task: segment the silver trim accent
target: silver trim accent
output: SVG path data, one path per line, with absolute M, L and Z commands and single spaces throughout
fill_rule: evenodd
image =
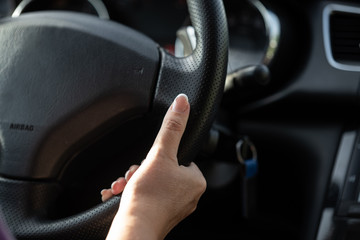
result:
M 356 133 L 357 132 L 353 131 L 351 132 L 347 132 L 343 134 L 340 144 L 338 152 L 336 157 L 336 161 L 333 170 L 331 180 L 331 182 L 336 184 L 339 186 L 340 194 L 343 190 L 343 187 L 345 183 L 346 173 L 347 175 L 347 170 L 349 166 L 352 154 L 356 139 Z
M 265 49 L 265 53 L 263 58 L 262 63 L 268 66 L 274 57 L 277 51 L 279 44 L 281 32 L 281 27 L 279 19 L 273 12 L 269 10 L 258 0 L 249 0 L 249 2 L 261 15 L 264 22 L 266 34 L 268 38 L 268 45 Z M 192 49 L 195 49 L 196 45 L 196 37 L 195 32 L 193 27 L 189 26 L 185 28 L 185 30 L 188 36 Z M 183 54 L 184 48 L 182 41 L 178 40 L 180 38 L 177 38 L 175 44 L 175 56 L 182 57 L 186 56 L 186 54 Z
M 334 209 L 332 208 L 327 208 L 323 210 L 322 215 L 316 240 L 330 240 L 334 230 L 333 218 L 334 214 Z
M 19 17 L 27 5 L 31 3 L 33 1 L 31 0 L 24 0 L 20 2 L 14 11 L 12 15 L 12 17 Z
M 97 13 L 98 17 L 101 19 L 109 20 L 110 18 L 109 14 L 106 7 L 102 1 L 100 0 L 88 0 L 89 4 L 90 3 Z M 32 2 L 35 0 L 24 0 L 20 2 L 14 11 L 12 15 L 13 18 L 19 17 L 27 6 Z
M 349 166 L 353 150 L 356 140 L 356 131 L 352 131 L 350 132 L 345 132 L 342 136 L 336 158 L 331 177 L 330 184 L 336 184 L 339 188 L 339 193 L 343 193 L 343 188 L 345 181 L 347 170 Z M 316 240 L 327 240 L 332 234 L 333 229 L 334 231 L 333 217 L 335 209 L 331 208 L 325 208 L 323 210 L 317 234 Z
M 258 11 L 261 15 L 263 19 L 267 37 L 268 35 L 268 45 L 266 48 L 265 54 L 263 58 L 263 64 L 268 65 L 269 65 L 272 60 L 274 57 L 278 48 L 281 34 L 281 25 L 279 19 L 276 15 L 276 14 L 269 10 L 258 0 L 250 0 L 250 2 Z
M 88 1 L 94 8 L 98 15 L 100 19 L 109 20 L 110 18 L 108 11 L 104 3 L 100 0 L 88 0 Z
M 197 41 L 194 27 L 190 26 L 186 26 L 179 29 L 176 34 L 177 36 L 175 43 L 175 46 L 174 53 L 176 57 L 185 57 L 191 55 L 193 51 L 196 47 L 196 41 Z
M 323 19 L 323 35 L 325 51 L 326 57 L 330 65 L 335 68 L 338 69 L 346 71 L 360 71 L 360 63 L 357 65 L 345 64 L 337 62 L 333 57 L 332 52 L 331 54 L 330 32 L 330 15 L 334 12 L 340 12 L 358 14 L 360 15 L 360 9 L 359 7 L 355 7 L 337 4 L 329 4 L 324 8 L 322 17 Z

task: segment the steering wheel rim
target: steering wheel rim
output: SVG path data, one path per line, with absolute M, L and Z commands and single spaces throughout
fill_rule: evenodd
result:
M 228 41 L 228 36 L 225 11 L 221 0 L 188 0 L 188 5 L 190 17 L 197 34 L 197 46 L 193 54 L 185 58 L 178 59 L 168 54 L 165 50 L 160 48 L 161 61 L 156 80 L 150 82 L 150 92 L 147 96 L 151 97 L 153 103 L 141 110 L 147 112 L 149 107 L 152 113 L 161 116 L 165 113 L 168 107 L 178 93 L 182 92 L 187 94 L 190 100 L 192 109 L 188 125 L 179 150 L 179 160 L 181 164 L 186 164 L 191 161 L 200 147 L 201 141 L 206 135 L 213 120 L 222 95 L 227 65 Z M 0 203 L 6 219 L 17 239 L 62 239 L 66 238 L 91 239 L 104 238 L 115 214 L 119 203 L 120 198 L 116 197 L 85 212 L 62 219 L 52 220 L 47 218 L 47 210 L 60 191 L 60 186 L 56 183 L 48 183 L 52 175 L 39 175 L 41 178 L 25 176 L 12 175 L 12 171 L 8 172 L 5 170 L 8 162 L 3 156 L 0 156 L 0 172 L 4 176 L 0 178 Z M 2 151 L 6 153 L 5 143 L 2 143 Z M 1 91 L 0 97 L 4 97 L 5 91 Z M 27 126 L 20 126 L 20 128 L 27 128 Z M 112 121 L 119 118 L 113 117 Z M 141 68 L 136 70 L 142 72 Z

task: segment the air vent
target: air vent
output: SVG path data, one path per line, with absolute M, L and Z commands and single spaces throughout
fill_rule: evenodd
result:
M 360 11 L 359 14 L 342 12 L 334 11 L 330 16 L 330 38 L 331 50 L 333 57 L 333 59 L 337 62 L 345 64 L 360 64 Z
M 326 57 L 330 65 L 335 68 L 346 71 L 355 71 L 360 72 L 360 6 L 354 6 L 338 4 L 328 4 L 323 11 L 323 37 Z

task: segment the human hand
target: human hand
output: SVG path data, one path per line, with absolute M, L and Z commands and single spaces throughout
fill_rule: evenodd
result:
M 139 167 L 139 165 L 132 165 L 126 173 L 124 177 L 121 177 L 112 183 L 111 188 L 107 189 L 103 189 L 101 192 L 101 198 L 103 202 L 107 201 L 108 200 L 112 197 L 121 193 L 124 189 L 127 183 L 130 179 L 131 177 L 134 173 Z
M 172 228 L 194 211 L 201 196 L 204 192 L 206 188 L 206 180 L 194 162 L 187 167 L 179 165 L 177 157 L 178 148 L 182 136 L 186 126 L 190 110 L 190 106 L 185 95 L 179 95 L 169 109 L 165 116 L 160 130 L 151 149 L 146 158 L 142 163 L 133 173 L 124 186 L 123 193 L 118 211 L 114 219 L 108 235 L 107 239 L 163 239 Z

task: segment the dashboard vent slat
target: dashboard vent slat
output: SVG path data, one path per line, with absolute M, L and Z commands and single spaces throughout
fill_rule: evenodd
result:
M 358 14 L 339 12 L 333 12 L 330 17 L 330 37 L 331 49 L 334 60 L 341 63 L 360 63 L 360 15 Z

